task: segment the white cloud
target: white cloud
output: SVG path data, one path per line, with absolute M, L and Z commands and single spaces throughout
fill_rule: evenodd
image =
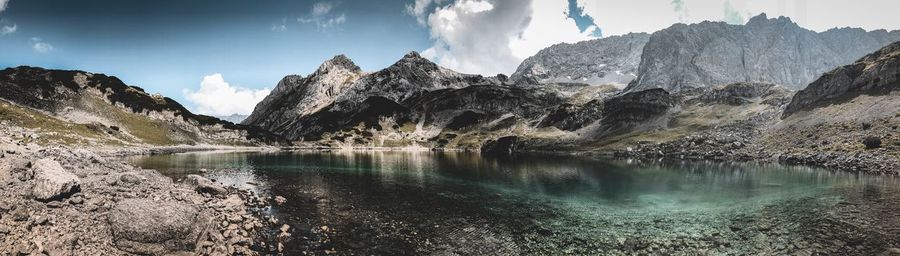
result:
M 32 37 L 31 40 L 33 50 L 38 53 L 45 54 L 50 52 L 54 50 L 56 48 L 50 44 L 45 42 L 44 43 L 42 39 L 37 37 Z
M 312 11 L 312 15 L 315 16 L 320 16 L 328 14 L 334 7 L 334 4 L 330 2 L 319 2 L 314 4 Z
M 705 20 L 737 22 L 764 12 L 770 17 L 787 16 L 802 26 L 817 31 L 822 31 L 836 27 L 859 27 L 870 30 L 879 29 L 900 29 L 900 19 L 896 18 L 895 10 L 900 9 L 900 2 L 892 0 L 842 1 L 806 0 L 675 0 L 671 1 L 659 0 L 630 0 L 626 1 L 592 0 L 577 0 L 580 5 L 585 7 L 584 11 L 595 19 L 595 23 L 602 28 L 604 36 L 626 34 L 632 32 L 654 32 L 668 27 L 675 23 L 697 23 Z
M 318 2 L 313 5 L 309 15 L 297 18 L 297 21 L 306 24 L 314 24 L 319 31 L 324 31 L 338 26 L 346 22 L 347 19 L 345 13 L 338 13 L 333 12 L 337 5 L 333 2 Z
M 461 72 L 491 75 L 502 73 L 509 74 L 515 70 L 522 60 L 551 45 L 563 42 L 575 42 L 588 39 L 595 28 L 589 28 L 584 33 L 580 31 L 573 20 L 567 17 L 568 6 L 566 0 L 456 0 L 442 6 L 437 6 L 428 14 L 427 22 L 434 44 L 421 53 L 424 57 L 432 59 L 441 65 Z M 424 9 L 432 3 L 428 1 L 416 1 L 415 5 L 407 6 L 407 12 L 415 16 L 419 6 Z
M 17 31 L 17 24 L 12 24 L 14 25 L 5 25 L 1 27 L 0 28 L 0 36 L 3 36 L 14 33 Z
M 233 87 L 225 81 L 221 74 L 216 73 L 204 77 L 200 85 L 200 89 L 196 91 L 186 89 L 182 91 L 186 98 L 196 106 L 196 112 L 207 115 L 224 116 L 235 114 L 247 115 L 251 113 L 257 104 L 270 93 L 269 89 L 254 90 L 246 88 L 237 87 Z
M 6 9 L 9 2 L 9 0 L 0 0 L 0 12 L 2 12 Z

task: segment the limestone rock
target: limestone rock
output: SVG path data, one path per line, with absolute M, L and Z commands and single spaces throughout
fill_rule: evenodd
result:
M 67 171 L 56 161 L 49 159 L 41 159 L 32 163 L 32 168 L 34 172 L 34 184 L 32 194 L 36 199 L 44 201 L 51 200 L 61 199 L 80 190 L 80 181 L 77 176 Z
M 633 33 L 620 36 L 613 36 L 570 44 L 564 43 L 554 45 L 540 51 L 535 55 L 524 60 L 511 77 L 513 82 L 534 84 L 557 83 L 613 84 L 624 87 L 635 78 L 643 49 L 650 38 L 650 34 L 642 33 Z
M 227 193 L 227 190 L 221 186 L 218 185 L 208 179 L 198 175 L 188 175 L 185 180 L 186 183 L 191 186 L 197 191 L 202 193 L 217 194 L 223 194 Z
M 632 92 L 655 88 L 662 88 L 672 93 L 693 87 L 707 87 L 739 82 L 764 82 L 782 85 L 795 89 L 801 89 L 824 73 L 836 67 L 850 63 L 868 53 L 900 39 L 900 31 L 889 32 L 882 30 L 867 32 L 861 29 L 835 29 L 819 33 L 801 27 L 786 17 L 769 19 L 764 13 L 751 19 L 744 25 L 732 25 L 722 22 L 704 22 L 689 25 L 677 24 L 653 34 L 643 51 L 637 77 L 626 90 Z
M 191 251 L 201 226 L 198 209 L 190 205 L 176 202 L 157 201 L 146 199 L 127 199 L 117 203 L 110 211 L 107 216 L 116 246 L 125 251 L 140 254 L 160 255 L 178 251 Z

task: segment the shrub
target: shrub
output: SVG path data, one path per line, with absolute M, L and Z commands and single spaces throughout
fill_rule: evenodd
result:
M 873 136 L 868 136 L 863 140 L 863 144 L 864 144 L 866 149 L 873 149 L 880 148 L 882 143 L 881 138 Z

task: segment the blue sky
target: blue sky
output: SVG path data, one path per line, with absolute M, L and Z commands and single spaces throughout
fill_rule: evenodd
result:
M 294 73 L 305 75 L 313 70 L 323 61 L 337 54 L 346 54 L 365 70 L 375 70 L 389 65 L 408 51 L 427 48 L 430 42 L 427 28 L 417 25 L 414 17 L 404 14 L 405 1 L 358 1 L 328 2 L 332 9 L 316 17 L 312 12 L 315 1 L 214 1 L 204 0 L 182 1 L 82 1 L 11 0 L 0 16 L 7 25 L 14 24 L 16 32 L 0 37 L 0 67 L 27 65 L 49 68 L 74 69 L 114 75 L 125 81 L 185 102 L 182 89 L 197 87 L 205 75 L 221 73 L 232 86 L 252 88 L 272 87 L 285 75 Z M 344 14 L 344 21 L 328 24 L 328 20 L 337 18 Z M 35 49 L 35 45 L 49 45 L 45 53 Z
M 284 76 L 290 74 L 308 75 L 322 62 L 337 54 L 346 54 L 366 71 L 376 71 L 393 63 L 408 51 L 415 50 L 443 66 L 463 72 L 490 75 L 513 72 L 522 60 L 551 45 L 631 32 L 652 32 L 679 22 L 690 23 L 706 20 L 718 20 L 739 23 L 760 12 L 791 17 L 801 25 L 818 31 L 841 26 L 899 29 L 900 21 L 893 13 L 900 5 L 894 0 L 828 1 L 796 0 L 395 0 L 372 1 L 352 0 L 327 1 L 279 0 L 165 0 L 143 1 L 98 0 L 0 0 L 0 68 L 27 65 L 58 69 L 74 69 L 117 76 L 127 83 L 174 98 L 196 112 L 217 115 L 248 112 Z

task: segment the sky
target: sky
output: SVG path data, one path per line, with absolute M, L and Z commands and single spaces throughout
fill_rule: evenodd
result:
M 290 74 L 308 75 L 326 60 L 338 54 L 345 54 L 366 71 L 376 71 L 390 65 L 410 51 L 417 51 L 441 65 L 462 72 L 489 75 L 512 73 L 522 60 L 549 46 L 635 32 L 653 32 L 678 23 L 693 23 L 708 20 L 740 24 L 763 11 L 771 17 L 786 15 L 802 26 L 818 31 L 839 27 L 861 27 L 867 29 L 900 29 L 900 19 L 894 14 L 900 5 L 896 0 L 498 0 L 349 0 L 327 1 L 277 0 L 166 0 L 144 1 L 96 0 L 0 0 L 0 68 L 26 65 L 57 69 L 74 69 L 117 76 L 126 83 L 173 98 L 197 113 L 213 115 L 248 114 L 281 78 Z

